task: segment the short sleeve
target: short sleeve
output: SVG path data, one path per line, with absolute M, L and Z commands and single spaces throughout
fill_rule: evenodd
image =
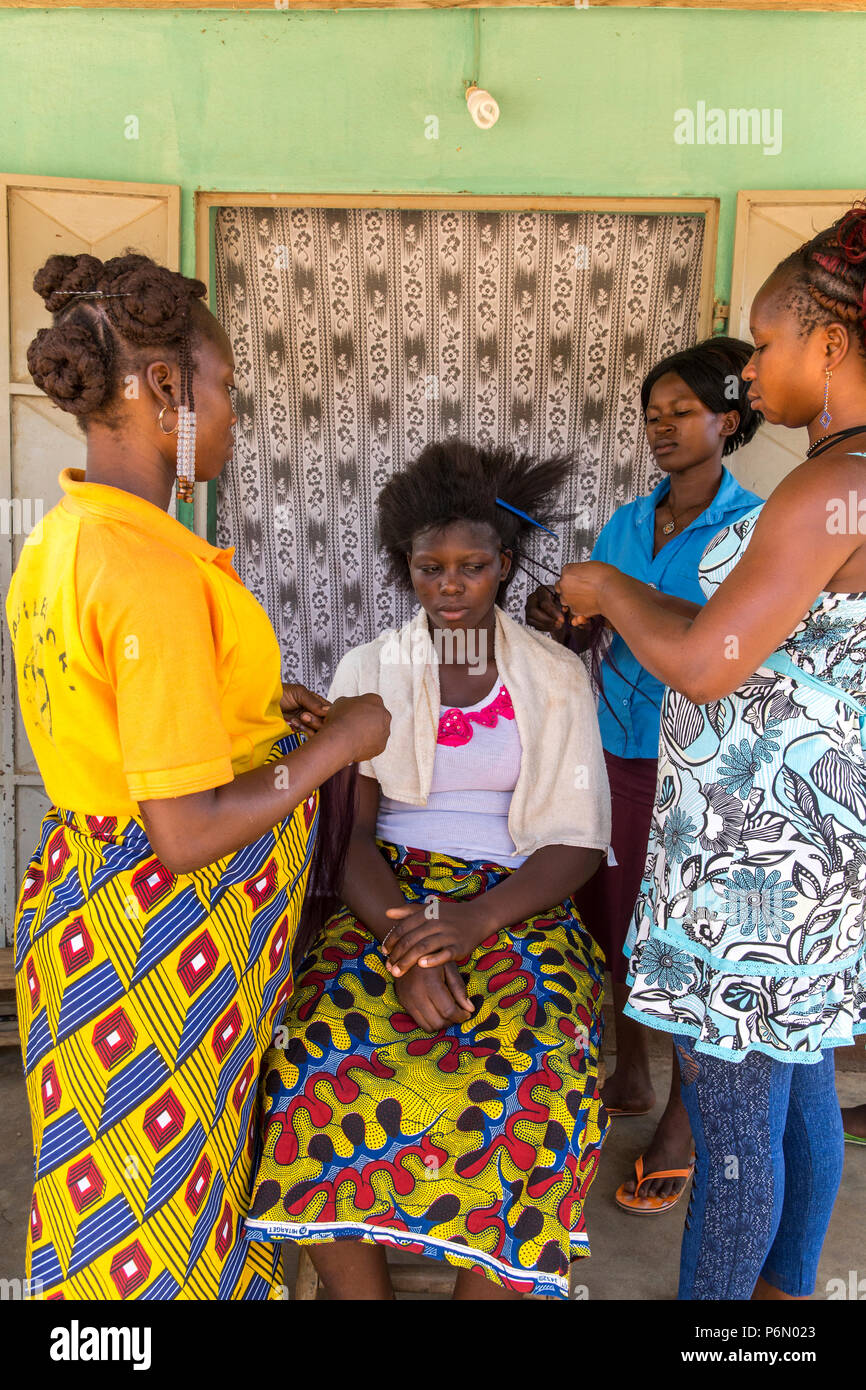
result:
M 128 556 L 124 576 L 89 604 L 91 630 L 116 700 L 117 727 L 123 769 L 131 798 L 137 801 L 178 797 L 232 782 L 231 741 L 221 716 L 219 672 L 225 679 L 231 654 L 224 649 L 221 608 L 192 558 L 164 552 L 151 564 L 139 556 Z

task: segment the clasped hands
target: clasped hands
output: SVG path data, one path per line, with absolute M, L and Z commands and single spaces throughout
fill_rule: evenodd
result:
M 394 978 L 396 995 L 403 1008 L 424 1031 L 433 1033 L 469 1018 L 475 1012 L 456 962 L 469 956 L 485 938 L 495 933 L 497 928 L 483 908 L 483 896 L 462 903 L 432 897 L 425 903 L 387 909 L 386 915 L 394 924 L 381 944 L 387 967 Z M 435 904 L 435 915 L 430 915 L 429 904 Z
M 280 709 L 287 723 L 294 731 L 309 733 L 319 731 L 331 706 L 329 702 L 298 683 L 283 683 Z

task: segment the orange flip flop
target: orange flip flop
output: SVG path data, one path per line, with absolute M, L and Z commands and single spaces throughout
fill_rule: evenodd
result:
M 643 1158 L 641 1154 L 635 1162 L 636 1185 L 634 1194 L 626 1193 L 624 1183 L 616 1191 L 615 1200 L 622 1209 L 637 1214 L 660 1214 L 672 1208 L 680 1199 L 685 1191 L 695 1166 L 694 1155 L 687 1168 L 676 1170 L 658 1170 L 647 1174 L 643 1173 Z M 650 1196 L 641 1198 L 638 1191 L 643 1183 L 654 1179 L 682 1177 L 686 1180 L 679 1192 L 665 1197 Z

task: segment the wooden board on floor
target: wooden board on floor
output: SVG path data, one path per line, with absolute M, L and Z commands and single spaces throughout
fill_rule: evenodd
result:
M 19 1042 L 13 961 L 13 953 L 11 948 L 1 948 L 0 953 L 0 1048 L 17 1047 Z

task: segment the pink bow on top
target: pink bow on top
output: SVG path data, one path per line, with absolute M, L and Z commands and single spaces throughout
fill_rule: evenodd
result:
M 510 696 L 506 688 L 502 685 L 493 701 L 479 711 L 473 711 L 466 714 L 462 709 L 455 707 L 447 709 L 440 717 L 436 742 L 450 746 L 460 746 L 469 742 L 474 734 L 470 720 L 489 728 L 495 728 L 499 717 L 513 720 L 515 716 Z

